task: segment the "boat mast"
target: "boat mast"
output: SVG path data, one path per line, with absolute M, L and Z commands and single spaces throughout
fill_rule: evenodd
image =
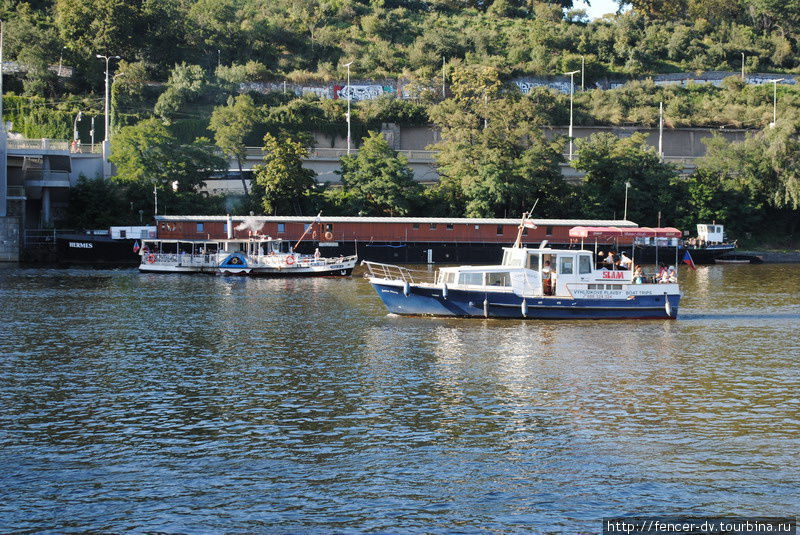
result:
M 521 246 L 522 234 L 525 227 L 526 221 L 532 214 L 537 204 L 539 199 L 537 198 L 533 206 L 529 212 L 523 212 L 522 217 L 520 223 L 518 227 L 518 232 L 513 248 L 520 248 Z
M 322 212 L 320 211 L 312 224 L 309 225 L 299 239 L 295 245 L 293 249 L 296 249 L 304 238 L 308 232 L 313 226 L 316 222 L 321 224 L 321 220 L 320 220 Z

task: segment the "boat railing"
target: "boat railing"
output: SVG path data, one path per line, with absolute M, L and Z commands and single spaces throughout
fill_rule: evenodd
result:
M 367 261 L 363 261 L 362 265 L 366 266 L 367 270 L 365 276 L 390 280 L 399 280 L 410 283 L 420 283 L 424 282 L 431 283 L 435 282 L 435 272 L 419 270 L 414 270 L 396 265 L 379 263 Z

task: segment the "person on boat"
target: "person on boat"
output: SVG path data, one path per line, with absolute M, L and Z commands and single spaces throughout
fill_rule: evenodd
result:
M 596 260 L 597 268 L 601 268 L 604 261 L 604 255 L 605 257 L 604 250 L 603 252 L 602 250 L 598 252 Z
M 315 248 L 314 255 L 314 257 L 315 261 L 319 260 L 321 256 L 321 252 L 320 252 L 319 248 Z
M 640 284 L 644 282 L 645 278 L 644 273 L 640 265 L 636 265 L 633 274 L 633 282 L 636 284 Z
M 667 282 L 673 283 L 677 282 L 677 274 L 675 269 L 674 266 L 669 266 L 668 270 L 667 271 Z
M 608 268 L 613 269 L 614 265 L 615 265 L 616 259 L 613 251 L 609 251 L 607 255 L 604 260 L 604 263 Z
M 620 256 L 619 263 L 621 268 L 626 270 L 631 268 L 632 262 L 632 260 L 623 252 Z
M 553 293 L 552 282 L 553 272 L 549 261 L 545 261 L 542 269 L 543 291 L 544 295 L 552 295 Z

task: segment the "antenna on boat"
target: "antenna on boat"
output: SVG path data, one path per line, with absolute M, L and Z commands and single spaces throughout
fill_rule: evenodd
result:
M 530 228 L 537 228 L 532 222 L 528 223 L 527 219 L 531 216 L 535 208 L 538 203 L 539 199 L 537 198 L 531 210 L 527 213 L 523 212 L 521 220 L 518 228 L 518 232 L 513 248 L 520 248 L 521 246 L 522 235 L 523 231 L 526 226 L 531 225 Z

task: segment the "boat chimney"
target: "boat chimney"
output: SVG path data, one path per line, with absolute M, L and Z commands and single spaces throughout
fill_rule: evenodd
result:
M 227 226 L 226 224 L 227 232 L 227 238 L 232 240 L 233 236 L 232 218 L 230 214 L 227 214 Z

